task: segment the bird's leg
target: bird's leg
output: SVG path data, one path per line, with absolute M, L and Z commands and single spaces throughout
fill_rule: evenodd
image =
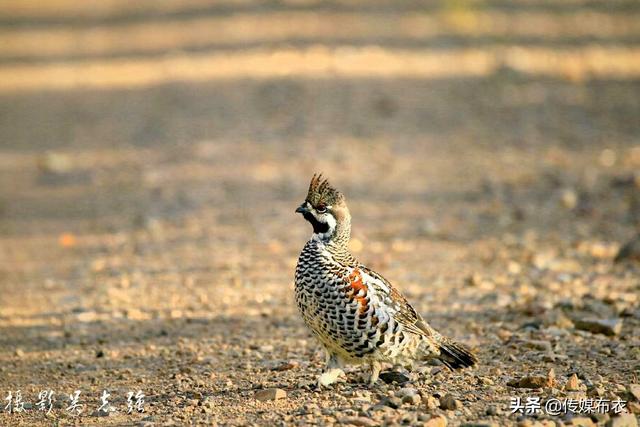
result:
M 372 386 L 377 382 L 382 366 L 380 362 L 374 361 L 370 363 L 370 367 L 371 373 L 369 379 L 369 385 Z
M 332 354 L 328 356 L 327 364 L 324 372 L 319 376 L 318 381 L 318 388 L 327 387 L 332 384 L 336 382 L 340 376 L 344 374 L 343 370 L 340 367 L 339 361 L 335 355 Z

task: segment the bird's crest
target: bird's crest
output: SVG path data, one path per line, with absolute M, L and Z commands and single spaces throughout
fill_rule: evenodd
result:
M 326 178 L 323 178 L 322 174 L 314 174 L 311 180 L 306 200 L 314 206 L 315 206 L 322 202 L 328 205 L 333 205 L 343 200 L 344 198 L 343 194 L 341 193 L 333 187 Z

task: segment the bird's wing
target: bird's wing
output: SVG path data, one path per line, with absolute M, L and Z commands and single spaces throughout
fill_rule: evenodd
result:
M 401 293 L 391 285 L 391 283 L 378 273 L 362 265 L 358 267 L 362 272 L 362 279 L 364 284 L 368 287 L 373 288 L 376 298 L 387 307 L 390 314 L 396 321 L 404 326 L 409 331 L 416 334 L 431 337 L 436 333 L 415 310 Z

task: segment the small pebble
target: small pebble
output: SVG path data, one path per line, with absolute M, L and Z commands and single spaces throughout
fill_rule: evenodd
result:
M 413 388 L 402 388 L 396 392 L 396 397 L 401 399 L 402 403 L 415 404 L 420 404 L 421 398 L 417 390 Z
M 447 393 L 446 395 L 440 398 L 440 408 L 444 409 L 445 410 L 455 410 L 461 408 L 462 405 L 460 401 L 456 400 L 451 394 Z
M 425 423 L 424 422 L 424 427 L 446 427 L 447 425 L 447 420 L 444 416 L 440 415 L 432 418 Z
M 430 395 L 426 395 L 428 396 L 423 397 L 423 404 L 425 405 L 427 412 L 432 412 L 438 408 L 439 408 L 440 404 L 438 399 Z
M 500 411 L 497 406 L 493 405 L 489 405 L 486 411 L 486 415 L 493 416 L 497 415 L 501 412 Z
M 588 417 L 575 417 L 570 420 L 570 422 L 572 426 L 581 427 L 594 427 L 597 425 Z
M 579 390 L 580 382 L 576 374 L 575 373 L 570 376 L 570 377 L 564 387 L 566 391 L 577 391 Z
M 528 340 L 523 343 L 524 348 L 531 348 L 537 350 L 546 351 L 550 352 L 552 350 L 552 346 L 550 342 L 549 341 L 539 340 Z
M 342 424 L 351 425 L 361 427 L 373 427 L 379 424 L 375 422 L 375 421 L 365 417 L 344 417 L 337 420 Z
M 618 416 L 612 418 L 606 423 L 606 427 L 637 427 L 638 423 L 636 417 L 632 414 L 627 413 L 625 414 L 621 414 Z
M 395 409 L 399 408 L 402 404 L 402 400 L 396 397 L 384 397 L 378 404 L 378 405 L 385 406 Z

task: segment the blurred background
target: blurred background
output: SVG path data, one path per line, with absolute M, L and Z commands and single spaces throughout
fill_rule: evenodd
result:
M 204 318 L 211 322 L 269 316 L 291 325 L 291 336 L 305 336 L 291 302 L 293 267 L 311 228 L 292 212 L 303 199 L 312 173 L 322 171 L 347 195 L 354 220 L 352 250 L 367 263 L 388 274 L 441 324 L 458 309 L 476 313 L 479 325 L 493 317 L 484 308 L 548 299 L 547 308 L 561 299 L 604 294 L 612 290 L 584 278 L 588 271 L 601 271 L 640 223 L 640 4 L 634 0 L 454 0 L 450 1 L 184 0 L 7 0 L 0 2 L 0 336 L 3 361 L 14 367 L 8 378 L 17 384 L 29 383 L 42 352 L 65 361 L 84 349 L 156 339 L 171 347 L 187 328 L 179 319 Z M 487 288 L 453 291 L 479 275 L 508 275 Z M 634 304 L 632 279 L 620 282 L 620 300 Z M 227 334 L 206 322 L 207 330 L 193 330 L 194 338 Z M 553 279 L 528 275 L 530 271 L 546 271 Z M 560 286 L 580 276 L 581 285 Z M 152 334 L 159 327 L 167 333 L 159 338 Z M 125 351 L 144 351 L 146 343 Z M 468 334 L 467 324 L 454 331 Z

